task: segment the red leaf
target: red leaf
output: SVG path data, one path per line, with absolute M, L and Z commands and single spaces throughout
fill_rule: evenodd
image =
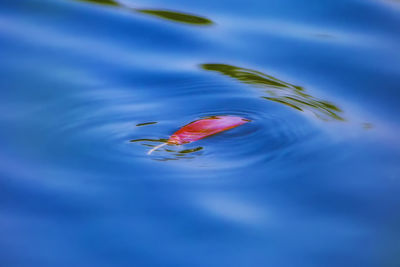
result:
M 167 142 L 155 147 L 147 153 L 150 154 L 157 149 L 167 144 L 171 144 L 178 145 L 189 143 L 206 137 L 212 135 L 234 128 L 250 121 L 250 120 L 243 118 L 235 116 L 214 116 L 194 121 L 186 125 L 171 135 Z

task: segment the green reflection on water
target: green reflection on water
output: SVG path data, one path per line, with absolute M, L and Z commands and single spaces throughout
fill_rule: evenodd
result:
M 203 149 L 203 147 L 198 147 L 191 149 L 187 149 L 179 151 L 178 153 L 185 154 L 191 153 L 199 151 Z
M 370 123 L 366 122 L 362 124 L 362 126 L 365 130 L 369 130 L 375 127 L 374 126 L 372 123 Z
M 141 123 L 135 125 L 137 126 L 145 126 L 155 124 L 158 122 L 145 122 L 147 123 Z
M 176 22 L 188 24 L 203 25 L 210 25 L 214 23 L 210 20 L 206 18 L 195 15 L 174 11 L 161 10 L 151 9 L 136 9 L 137 12 L 154 16 L 168 20 Z
M 146 138 L 142 138 L 140 139 L 134 139 L 129 141 L 132 142 L 141 142 L 145 141 L 150 142 L 159 142 L 164 143 L 168 141 L 168 139 L 152 139 Z
M 260 88 L 265 88 L 264 92 L 269 96 L 262 96 L 263 99 L 269 100 L 295 109 L 299 111 L 308 111 L 313 113 L 317 117 L 323 120 L 335 120 L 344 121 L 344 118 L 339 114 L 343 111 L 332 103 L 324 100 L 318 99 L 306 93 L 304 88 L 280 80 L 274 77 L 255 70 L 243 68 L 225 64 L 202 64 L 201 67 L 205 70 L 217 72 L 235 79 L 243 83 L 251 85 Z
M 91 3 L 104 5 L 111 6 L 122 6 L 121 4 L 115 1 L 111 0 L 79 0 L 77 1 L 87 2 Z
M 77 1 L 86 2 L 90 3 L 103 5 L 108 6 L 120 7 L 122 9 L 148 15 L 167 20 L 185 24 L 196 25 L 210 25 L 214 23 L 210 19 L 206 18 L 196 15 L 175 11 L 164 10 L 158 9 L 149 9 L 131 8 L 117 1 L 111 0 L 75 0 Z

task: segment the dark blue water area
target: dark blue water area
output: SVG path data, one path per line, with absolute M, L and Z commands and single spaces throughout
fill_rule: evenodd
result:
M 57 266 L 102 267 L 137 266 L 328 267 L 333 266 L 400 267 L 400 101 L 400 4 L 397 0 L 297 1 L 268 1 L 94 0 L 1 0 L 0 16 L 0 267 L 50 267 Z M 149 150 L 162 143 L 179 128 L 195 120 L 217 115 L 241 116 L 252 121 L 234 129 L 185 145 L 167 145 L 148 155 Z

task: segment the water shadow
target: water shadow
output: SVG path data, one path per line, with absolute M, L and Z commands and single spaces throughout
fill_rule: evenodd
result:
M 237 80 L 242 83 L 248 84 L 252 86 L 264 89 L 263 92 L 267 94 L 266 96 L 261 96 L 263 99 L 279 103 L 299 111 L 307 111 L 313 113 L 318 118 L 325 120 L 333 120 L 344 121 L 345 119 L 341 116 L 342 110 L 334 104 L 328 101 L 319 99 L 307 94 L 303 87 L 291 84 L 278 79 L 274 77 L 258 71 L 225 64 L 200 64 L 201 68 L 208 71 L 214 71 Z
M 205 26 L 209 26 L 215 23 L 211 20 L 204 17 L 192 14 L 176 11 L 160 9 L 148 9 L 132 8 L 125 5 L 117 1 L 111 0 L 75 0 L 78 1 L 90 3 L 112 7 L 118 7 L 125 10 L 142 14 L 148 15 L 166 20 L 184 24 L 190 25 Z

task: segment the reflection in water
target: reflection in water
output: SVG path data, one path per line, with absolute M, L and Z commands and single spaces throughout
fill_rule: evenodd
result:
M 122 6 L 121 4 L 115 1 L 111 0 L 77 0 L 80 1 L 92 3 L 104 5 L 113 6 Z
M 182 23 L 200 25 L 209 25 L 213 24 L 213 22 L 207 18 L 201 17 L 195 15 L 182 13 L 180 12 L 163 10 L 145 9 L 136 9 L 136 11 L 141 13 L 150 15 L 169 20 Z
M 134 139 L 129 141 L 132 142 L 141 142 L 145 141 L 152 142 L 160 142 L 164 143 L 168 141 L 168 139 L 151 139 L 144 138 L 140 139 Z
M 135 126 L 145 126 L 155 124 L 158 122 L 147 122 L 145 123 L 140 123 Z
M 235 79 L 243 83 L 249 84 L 256 87 L 265 88 L 264 92 L 269 96 L 263 96 L 261 98 L 283 104 L 300 111 L 308 111 L 313 113 L 317 117 L 323 120 L 337 120 L 342 121 L 345 119 L 339 114 L 342 112 L 336 105 L 324 100 L 317 99 L 305 92 L 304 88 L 280 80 L 276 78 L 258 71 L 247 69 L 225 64 L 202 64 L 201 67 L 206 70 L 215 71 Z
M 187 149 L 179 151 L 178 153 L 185 154 L 191 153 L 199 151 L 203 149 L 203 147 L 198 147 L 191 149 Z
M 127 10 L 149 15 L 160 18 L 180 23 L 195 25 L 210 25 L 214 23 L 211 20 L 200 16 L 174 11 L 155 9 L 145 9 L 131 8 L 113 0 L 76 0 L 79 1 L 86 2 L 108 6 L 116 6 Z
M 371 123 L 366 122 L 362 124 L 363 128 L 366 130 L 372 129 L 374 127 L 372 123 Z

